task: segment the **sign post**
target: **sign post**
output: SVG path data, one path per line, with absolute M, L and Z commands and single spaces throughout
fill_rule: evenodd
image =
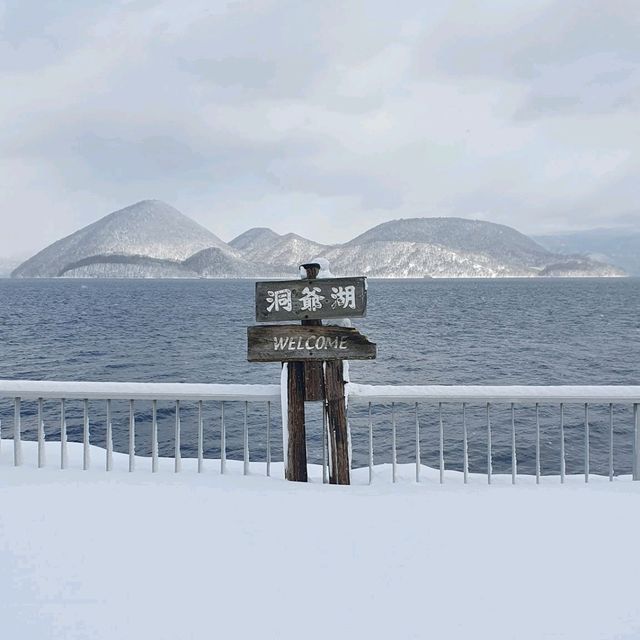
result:
M 256 282 L 256 318 L 257 322 L 299 321 L 301 325 L 281 324 L 248 327 L 248 360 L 252 362 L 276 362 L 287 363 L 287 422 L 288 440 L 285 476 L 288 480 L 307 481 L 306 434 L 304 400 L 322 400 L 327 420 L 330 457 L 330 482 L 336 484 L 350 484 L 350 472 L 343 361 L 358 359 L 376 359 L 376 345 L 352 327 L 322 325 L 322 319 L 361 317 L 366 314 L 367 294 L 366 279 L 362 277 L 318 279 L 319 265 L 313 263 L 303 265 L 308 276 L 303 280 Z
M 304 374 L 304 401 L 318 401 L 323 400 L 324 396 L 323 379 L 323 364 L 320 362 L 310 362 L 303 362 Z M 306 272 L 307 278 L 312 280 L 316 279 L 319 274 L 319 266 L 315 264 L 302 265 Z M 322 326 L 322 319 L 303 319 L 300 323 L 304 326 Z

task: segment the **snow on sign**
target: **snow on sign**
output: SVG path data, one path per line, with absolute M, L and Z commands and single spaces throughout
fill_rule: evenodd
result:
M 353 317 L 365 316 L 367 300 L 366 277 L 354 277 L 352 278 L 339 278 L 256 282 L 256 321 L 260 322 Z
M 253 362 L 267 362 L 349 360 L 369 360 L 376 358 L 376 346 L 354 328 L 329 326 L 265 325 L 248 327 L 248 361 Z

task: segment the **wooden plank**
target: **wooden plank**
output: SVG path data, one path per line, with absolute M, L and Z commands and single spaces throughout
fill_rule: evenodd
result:
M 326 326 L 267 325 L 248 327 L 248 360 L 252 362 L 273 362 L 344 360 L 368 360 L 376 358 L 376 346 L 354 328 Z
M 350 470 L 348 436 L 345 395 L 344 390 L 343 365 L 342 361 L 328 361 L 325 366 L 325 388 L 327 419 L 331 456 L 330 483 L 346 485 L 350 484 Z
M 316 319 L 356 317 L 362 317 L 366 314 L 367 298 L 366 278 L 362 277 L 346 278 L 309 279 L 286 281 L 274 281 L 256 282 L 255 298 L 256 308 L 256 321 L 261 322 L 284 321 L 298 321 Z
M 285 476 L 287 480 L 304 482 L 308 481 L 307 470 L 306 437 L 304 399 L 304 370 L 302 362 L 291 362 L 288 366 L 288 419 L 287 424 L 288 432 L 287 465 L 285 472 Z
M 323 361 L 304 361 L 304 375 L 305 401 L 320 401 L 324 399 L 323 370 Z

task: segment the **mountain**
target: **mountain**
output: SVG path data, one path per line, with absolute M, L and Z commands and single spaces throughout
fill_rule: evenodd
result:
M 605 275 L 612 276 L 625 274 L 615 267 L 591 259 L 587 257 L 579 257 L 563 256 L 560 261 L 547 265 L 538 275 L 542 276 L 559 277 L 597 277 Z
M 157 200 L 145 200 L 110 214 L 49 246 L 16 268 L 12 275 L 19 277 L 193 277 L 200 274 L 193 271 L 187 261 L 202 250 L 216 250 L 208 255 L 210 262 L 205 268 L 206 256 L 200 256 L 199 265 L 215 276 L 248 275 L 254 270 L 243 257 L 212 233 L 169 205 Z
M 334 273 L 347 275 L 362 273 L 375 277 L 403 278 L 408 277 L 523 277 L 553 275 L 624 275 L 620 270 L 591 260 L 576 260 L 566 265 L 567 257 L 554 254 L 523 234 L 510 227 L 489 222 L 454 218 L 415 218 L 396 220 L 380 224 L 343 245 L 326 250 L 323 254 L 331 262 Z M 554 270 L 548 269 L 553 264 Z
M 378 225 L 343 245 L 324 245 L 292 233 L 281 235 L 267 228 L 250 229 L 227 244 L 215 235 L 169 205 L 156 200 L 145 200 L 110 214 L 73 234 L 54 243 L 16 268 L 12 275 L 20 277 L 296 277 L 298 265 L 317 256 L 329 259 L 335 275 L 366 275 L 383 278 L 430 277 L 624 276 L 622 270 L 583 255 L 567 255 L 551 251 L 510 227 L 487 222 L 455 218 L 420 218 L 395 220 Z
M 271 229 L 264 227 L 256 227 L 248 230 L 238 236 L 229 242 L 228 244 L 239 251 L 250 253 L 257 248 L 262 247 L 270 243 L 275 243 L 282 237 Z
M 550 260 L 551 253 L 525 235 L 508 226 L 482 221 L 450 217 L 401 219 L 380 224 L 347 243 L 349 246 L 367 244 L 378 241 L 393 242 L 406 242 L 440 246 L 457 253 L 480 255 L 492 260 L 514 267 L 542 267 Z
M 232 247 L 240 251 L 245 258 L 253 262 L 287 266 L 296 268 L 306 260 L 312 259 L 330 248 L 293 233 L 280 235 L 267 228 L 253 228 L 237 237 L 229 243 Z
M 551 235 L 539 236 L 535 239 L 548 249 L 557 253 L 566 254 L 579 254 L 620 267 L 631 275 L 640 276 L 640 230 L 636 229 L 614 228 L 604 228 L 573 232 L 568 232 Z
M 217 247 L 210 247 L 195 254 L 183 262 L 183 266 L 200 277 L 220 277 L 224 273 L 224 277 L 251 278 L 260 275 L 271 277 L 282 277 L 292 274 L 284 267 L 250 261 L 241 256 L 236 255 Z
M 418 242 L 390 241 L 372 241 L 361 245 L 351 243 L 328 250 L 323 255 L 331 263 L 333 272 L 337 275 L 351 275 L 362 274 L 370 277 L 387 278 L 458 277 L 478 277 L 521 276 L 534 275 L 531 270 L 514 270 L 500 262 L 489 258 L 485 255 L 453 250 L 438 245 Z
M 254 228 L 235 238 L 230 244 L 250 261 L 294 267 L 318 255 L 329 260 L 336 275 L 351 275 L 362 274 L 379 278 L 466 277 L 516 277 L 577 275 L 623 275 L 621 271 L 602 263 L 576 256 L 570 258 L 551 252 L 530 238 L 510 227 L 493 223 L 459 218 L 414 218 L 385 222 L 369 230 L 343 245 L 326 246 L 293 234 L 280 235 L 267 228 Z

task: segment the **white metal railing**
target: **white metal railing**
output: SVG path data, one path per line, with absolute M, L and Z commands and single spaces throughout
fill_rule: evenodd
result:
M 467 428 L 467 412 L 472 405 L 484 409 L 486 434 L 486 481 L 491 484 L 493 472 L 492 407 L 502 405 L 510 410 L 509 438 L 511 481 L 516 484 L 518 473 L 515 408 L 524 405 L 535 408 L 535 474 L 537 483 L 541 478 L 541 453 L 539 408 L 548 405 L 559 406 L 560 480 L 565 482 L 565 406 L 580 405 L 584 410 L 584 479 L 588 483 L 590 475 L 590 406 L 594 404 L 608 405 L 609 479 L 614 478 L 614 404 L 632 407 L 633 415 L 629 430 L 633 480 L 640 480 L 640 386 L 400 386 L 366 385 L 350 383 L 346 385 L 350 417 L 356 423 L 358 410 L 363 410 L 368 429 L 367 461 L 370 482 L 373 478 L 374 456 L 373 406 L 381 405 L 390 406 L 390 450 L 392 481 L 398 478 L 398 459 L 396 405 L 408 406 L 415 410 L 414 452 L 416 481 L 420 483 L 422 467 L 421 446 L 423 432 L 418 409 L 423 404 L 435 407 L 437 418 L 430 427 L 437 430 L 439 479 L 442 483 L 445 477 L 443 405 L 462 405 L 462 451 L 461 470 L 465 482 L 469 481 L 469 434 Z M 112 401 L 128 402 L 128 448 L 129 470 L 134 472 L 136 459 L 136 401 L 151 402 L 151 469 L 158 471 L 158 402 L 172 403 L 174 469 L 178 473 L 182 468 L 181 429 L 181 403 L 196 403 L 198 471 L 202 471 L 204 458 L 203 402 L 220 402 L 220 469 L 224 474 L 226 461 L 226 437 L 225 404 L 239 403 L 245 407 L 241 434 L 243 470 L 248 475 L 250 461 L 249 432 L 247 419 L 249 403 L 258 403 L 266 407 L 266 474 L 270 475 L 271 457 L 271 409 L 274 402 L 279 409 L 281 394 L 280 385 L 75 382 L 0 380 L 0 400 L 13 402 L 13 461 L 16 466 L 22 465 L 22 402 L 37 402 L 37 432 L 38 466 L 45 466 L 44 403 L 59 402 L 60 467 L 65 469 L 68 462 L 67 441 L 67 401 L 81 401 L 83 469 L 90 467 L 91 430 L 90 401 L 104 401 L 106 405 L 105 435 L 106 469 L 113 469 L 113 444 Z M 323 478 L 327 478 L 326 432 L 323 424 L 322 446 Z
M 590 475 L 590 433 L 589 410 L 591 404 L 607 404 L 609 409 L 609 428 L 608 432 L 609 452 L 609 479 L 613 481 L 614 473 L 613 450 L 613 434 L 614 430 L 613 407 L 617 404 L 633 406 L 633 419 L 631 432 L 632 464 L 632 480 L 640 480 L 640 386 L 456 386 L 428 385 L 418 386 L 368 385 L 349 383 L 347 387 L 350 405 L 364 404 L 368 406 L 369 448 L 369 476 L 371 481 L 373 473 L 373 447 L 372 404 L 391 404 L 392 442 L 391 464 L 393 483 L 397 480 L 396 404 L 409 404 L 415 406 L 415 468 L 416 482 L 420 482 L 421 460 L 420 444 L 421 438 L 418 411 L 419 403 L 436 403 L 438 408 L 439 444 L 439 470 L 440 482 L 444 482 L 444 428 L 442 414 L 443 403 L 462 404 L 463 471 L 464 483 L 468 482 L 469 474 L 468 439 L 466 409 L 470 403 L 482 403 L 486 410 L 486 474 L 488 484 L 492 479 L 492 435 L 491 408 L 493 404 L 509 405 L 511 414 L 510 427 L 511 469 L 512 484 L 516 484 L 518 472 L 517 460 L 515 407 L 519 404 L 535 405 L 535 467 L 536 483 L 540 482 L 541 470 L 539 409 L 541 405 L 551 404 L 560 406 L 560 481 L 565 482 L 565 452 L 564 411 L 566 405 L 579 404 L 584 406 L 584 480 L 588 483 Z
M 249 403 L 266 403 L 267 418 L 266 423 L 267 435 L 266 472 L 270 476 L 271 454 L 270 448 L 271 414 L 271 402 L 280 400 L 280 386 L 274 385 L 150 383 L 72 382 L 42 381 L 0 380 L 0 399 L 10 399 L 14 405 L 13 432 L 14 466 L 22 465 L 22 402 L 26 400 L 37 400 L 37 423 L 38 467 L 45 465 L 45 433 L 43 417 L 44 400 L 55 400 L 59 401 L 60 449 L 60 465 L 64 470 L 68 463 L 68 451 L 66 403 L 71 400 L 81 400 L 83 404 L 83 469 L 89 469 L 91 440 L 90 427 L 89 401 L 102 400 L 106 402 L 106 471 L 113 469 L 112 400 L 128 400 L 128 443 L 129 471 L 134 471 L 136 455 L 135 447 L 136 437 L 135 401 L 152 401 L 151 434 L 151 464 L 153 472 L 157 472 L 159 459 L 157 407 L 159 401 L 171 401 L 174 405 L 175 416 L 174 429 L 174 470 L 179 473 L 182 468 L 181 437 L 181 402 L 189 401 L 197 403 L 198 428 L 197 437 L 198 471 L 202 471 L 204 458 L 203 435 L 203 402 L 216 401 L 220 403 L 221 419 L 220 442 L 220 469 L 224 474 L 226 465 L 226 442 L 225 403 L 244 403 L 243 446 L 244 473 L 249 474 L 249 446 L 247 416 Z

